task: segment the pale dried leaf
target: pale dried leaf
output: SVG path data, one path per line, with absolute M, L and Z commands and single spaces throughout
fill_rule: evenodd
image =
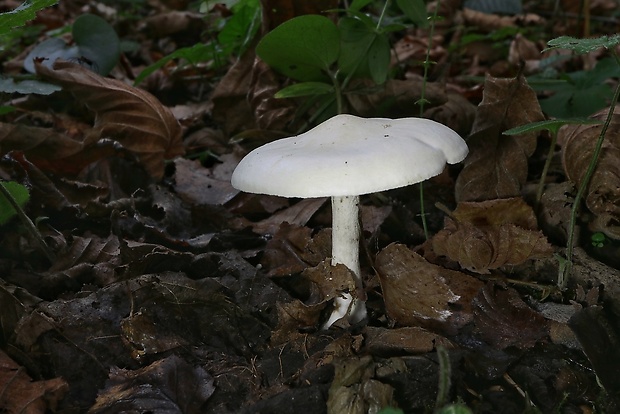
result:
M 588 186 L 585 199 L 588 209 L 596 215 L 605 217 L 597 221 L 598 231 L 604 231 L 609 237 L 618 238 L 620 215 L 620 110 L 616 109 L 606 134 L 596 168 Z M 590 162 L 602 125 L 569 125 L 559 131 L 558 141 L 562 143 L 562 163 L 567 176 L 576 186 L 581 185 Z M 592 119 L 605 120 L 609 109 L 607 108 L 593 115 Z
M 94 128 L 85 139 L 85 145 L 90 145 L 100 139 L 107 138 L 114 140 L 136 155 L 147 171 L 154 177 L 158 179 L 162 177 L 164 172 L 164 159 L 184 154 L 180 125 L 168 108 L 164 107 L 155 97 L 143 90 L 131 86 L 117 80 L 102 77 L 79 65 L 70 62 L 58 61 L 54 64 L 54 69 L 50 69 L 40 64 L 36 64 L 38 74 L 51 81 L 60 84 L 96 114 Z
M 536 219 L 531 208 L 520 198 L 500 200 L 490 200 L 482 202 L 465 202 L 459 203 L 451 218 L 447 219 L 445 228 L 437 233 L 432 240 L 433 251 L 459 263 L 462 268 L 479 273 L 488 273 L 492 269 L 496 269 L 506 265 L 516 265 L 524 262 L 529 259 L 549 256 L 552 252 L 552 247 L 547 241 L 546 237 L 536 228 Z

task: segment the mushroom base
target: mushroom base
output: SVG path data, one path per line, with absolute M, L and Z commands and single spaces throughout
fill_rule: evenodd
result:
M 346 266 L 354 273 L 356 289 L 363 289 L 362 284 L 359 257 L 360 226 L 359 221 L 359 196 L 341 196 L 332 198 L 332 264 L 340 263 Z M 364 301 L 353 297 L 350 293 L 343 293 L 341 297 L 337 297 L 334 301 L 334 309 L 323 329 L 329 328 L 336 321 L 347 316 L 350 323 L 357 323 L 366 317 L 366 307 Z

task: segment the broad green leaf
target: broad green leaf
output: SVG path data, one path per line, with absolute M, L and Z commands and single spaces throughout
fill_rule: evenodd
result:
M 339 31 L 335 24 L 326 17 L 318 15 L 304 15 L 288 20 L 265 35 L 256 48 L 257 55 L 274 69 L 291 78 L 303 81 L 315 81 L 323 79 L 338 58 L 340 51 Z
M 616 34 L 609 36 L 603 36 L 595 38 L 576 38 L 569 36 L 562 36 L 548 41 L 547 43 L 548 47 L 544 51 L 555 49 L 566 49 L 571 50 L 579 54 L 586 54 L 601 48 L 610 49 L 620 44 L 620 34 Z
M 103 18 L 90 14 L 83 14 L 75 20 L 72 29 L 74 44 L 68 45 L 62 38 L 50 38 L 39 44 L 28 54 L 24 61 L 24 69 L 35 74 L 34 59 L 44 59 L 43 64 L 51 69 L 57 59 L 77 62 L 93 71 L 102 75 L 107 75 L 117 63 L 120 56 L 120 41 L 115 31 Z
M 218 35 L 218 40 L 222 49 L 222 52 L 226 55 L 230 55 L 237 51 L 241 54 L 245 50 L 260 27 L 260 3 L 256 0 L 252 0 L 238 4 L 234 9 L 234 14 L 228 20 Z
M 0 183 L 12 196 L 19 206 L 23 208 L 29 199 L 29 193 L 27 187 L 15 182 L 4 182 Z M 5 224 L 10 219 L 17 214 L 11 203 L 6 198 L 1 192 L 0 194 L 0 225 Z
M 56 0 L 27 0 L 14 10 L 0 14 L 0 36 L 1 36 L 9 32 L 12 28 L 25 25 L 28 21 L 32 20 L 36 17 L 36 13 L 44 8 L 52 6 L 59 2 Z
M 359 11 L 373 1 L 371 0 L 353 0 L 351 4 L 349 5 L 348 10 L 353 11 Z
M 382 32 L 378 33 L 375 28 L 367 24 L 363 21 L 354 17 L 344 17 L 340 19 L 339 25 L 341 40 L 341 53 L 338 61 L 338 65 L 341 72 L 347 75 L 364 76 L 370 76 L 376 84 L 383 84 L 387 78 L 389 72 L 390 54 L 390 46 L 387 34 Z
M 441 409 L 438 413 L 439 414 L 472 414 L 472 410 L 467 407 L 467 406 L 460 404 L 449 404 Z
M 530 123 L 509 129 L 503 132 L 504 135 L 518 135 L 543 130 L 547 130 L 553 133 L 557 133 L 560 127 L 569 124 L 602 124 L 603 122 L 599 120 L 587 118 L 567 118 L 565 119 L 553 119 Z
M 368 52 L 368 66 L 370 74 L 374 82 L 378 85 L 383 84 L 387 79 L 390 67 L 390 61 L 391 57 L 389 40 L 385 34 L 381 34 L 376 36 Z
M 117 65 L 120 55 L 120 41 L 114 29 L 107 21 L 100 17 L 92 14 L 83 14 L 76 19 L 73 25 L 72 31 L 73 39 L 79 47 L 80 56 L 78 58 L 86 59 L 94 63 L 95 68 L 90 68 L 94 71 L 102 75 L 106 75 Z
M 424 0 L 396 0 L 397 5 L 405 15 L 419 27 L 424 27 L 428 24 L 426 6 Z
M 319 95 L 328 94 L 333 94 L 334 90 L 333 85 L 321 82 L 302 82 L 295 84 L 291 85 L 282 89 L 275 94 L 275 98 L 290 98 L 295 97 Z

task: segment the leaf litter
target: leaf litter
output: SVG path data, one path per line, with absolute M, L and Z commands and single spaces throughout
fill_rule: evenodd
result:
M 324 200 L 291 200 L 239 193 L 228 184 L 231 171 L 244 154 L 262 141 L 295 133 L 303 124 L 292 101 L 271 99 L 286 82 L 248 52 L 211 82 L 215 92 L 206 100 L 192 79 L 161 69 L 144 82 L 150 93 L 129 85 L 120 71 L 105 79 L 67 62 L 38 72 L 76 96 L 64 107 L 48 100 L 21 102 L 22 118 L 9 114 L 0 125 L 0 177 L 20 182 L 32 192 L 26 210 L 57 257 L 51 264 L 14 219 L 2 227 L 0 246 L 0 336 L 1 352 L 0 407 L 9 412 L 111 412 L 136 411 L 199 413 L 313 412 L 366 413 L 392 405 L 408 412 L 432 412 L 441 374 L 436 350 L 440 346 L 449 350 L 451 396 L 482 413 L 520 413 L 528 404 L 543 412 L 584 412 L 585 407 L 615 408 L 619 302 L 617 263 L 602 260 L 617 253 L 617 160 L 614 122 L 586 202 L 587 212 L 579 226 L 584 238 L 601 231 L 612 241 L 601 247 L 576 250 L 575 278 L 565 293 L 553 289 L 558 265 L 553 254 L 565 239 L 568 208 L 597 134 L 598 126 L 566 127 L 560 140 L 563 170 L 555 173 L 537 211 L 529 205 L 528 186 L 538 173 L 532 160 L 542 142 L 536 134 L 506 137 L 502 130 L 544 118 L 526 78 L 488 66 L 496 52 L 483 42 L 466 48 L 461 64 L 472 72 L 490 69 L 482 91 L 451 78 L 427 84 L 431 103 L 424 113 L 467 135 L 471 153 L 462 167 L 452 167 L 426 185 L 425 204 L 434 237 L 425 242 L 418 224 L 420 201 L 410 187 L 362 198 L 364 236 L 362 264 L 369 323 L 351 326 L 343 321 L 327 332 L 319 330 L 335 296 L 355 288 L 349 270 L 330 266 L 330 207 Z M 405 73 L 372 93 L 350 96 L 351 109 L 370 116 L 412 115 L 422 87 L 416 62 L 428 48 L 426 33 L 421 29 L 406 34 L 397 44 L 394 61 Z M 282 9 L 284 15 L 263 15 L 266 29 L 285 17 L 337 6 L 332 0 L 304 6 L 280 0 L 265 2 L 267 11 Z M 479 29 L 532 24 L 509 18 L 466 11 L 457 18 L 485 23 Z M 536 70 L 535 45 L 516 37 L 511 65 L 526 59 L 526 70 Z M 439 24 L 432 56 L 437 62 L 448 62 L 448 34 Z M 163 12 L 157 18 L 178 20 L 180 33 L 194 30 L 187 13 Z M 186 93 L 175 112 L 169 109 L 171 84 Z M 443 4 L 451 19 L 461 11 L 448 1 Z M 153 87 L 157 79 L 168 81 L 166 88 Z M 163 36 L 174 47 L 180 37 Z M 164 45 L 145 40 L 148 48 Z

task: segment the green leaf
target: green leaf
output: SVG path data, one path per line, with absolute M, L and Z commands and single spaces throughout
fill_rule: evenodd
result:
M 419 27 L 424 27 L 428 24 L 426 6 L 424 0 L 396 0 L 397 5 L 405 15 Z
M 138 85 L 151 74 L 165 65 L 170 61 L 176 59 L 185 59 L 191 63 L 197 63 L 217 58 L 219 52 L 212 43 L 205 44 L 199 43 L 189 47 L 182 48 L 162 58 L 145 68 L 136 78 L 133 85 Z
M 16 108 L 12 106 L 0 106 L 0 115 L 4 115 L 16 111 Z
M 25 25 L 28 21 L 32 20 L 36 17 L 36 13 L 44 8 L 52 6 L 59 2 L 58 0 L 27 0 L 14 10 L 0 14 L 0 36 L 7 34 L 12 28 Z
M 0 183 L 11 195 L 20 207 L 23 208 L 29 199 L 29 193 L 27 187 L 15 182 L 4 182 Z M 10 219 L 17 214 L 17 213 L 11 204 L 1 192 L 0 194 L 0 225 L 5 224 Z
M 530 123 L 509 129 L 503 132 L 504 135 L 518 135 L 543 130 L 547 130 L 555 134 L 557 133 L 560 127 L 570 124 L 602 124 L 602 121 L 588 118 L 567 118 L 565 119 L 554 119 L 541 121 Z
M 326 17 L 318 15 L 304 15 L 288 20 L 265 35 L 256 48 L 257 55 L 274 69 L 291 78 L 303 81 L 314 81 L 325 79 L 331 66 L 337 61 L 340 52 L 339 31 L 335 24 Z
M 0 92 L 7 93 L 33 94 L 44 95 L 49 95 L 54 92 L 58 91 L 62 89 L 60 86 L 36 80 L 27 80 L 19 82 L 15 82 L 13 78 L 0 78 Z
M 554 49 L 566 49 L 571 50 L 579 54 L 586 54 L 601 48 L 610 49 L 620 44 L 620 34 L 617 34 L 609 36 L 603 36 L 595 38 L 576 38 L 568 36 L 562 36 L 548 41 L 547 43 L 549 47 L 542 52 Z
M 373 1 L 371 0 L 353 0 L 351 4 L 349 6 L 347 10 L 355 11 L 359 11 Z
M 218 40 L 221 46 L 224 55 L 230 55 L 237 51 L 241 54 L 247 47 L 260 27 L 260 3 L 256 0 L 251 0 L 239 4 L 234 9 L 234 14 L 228 20 L 218 35 Z
M 79 47 L 79 58 L 84 58 L 94 63 L 95 68 L 92 69 L 102 75 L 106 75 L 117 65 L 120 55 L 120 41 L 113 27 L 101 17 L 90 14 L 83 14 L 76 19 L 73 25 L 72 31 L 73 39 Z
M 51 68 L 56 60 L 60 59 L 77 62 L 102 75 L 107 75 L 117 63 L 120 56 L 120 41 L 114 29 L 103 18 L 90 14 L 83 14 L 76 19 L 73 25 L 72 32 L 75 44 L 69 46 L 62 38 L 50 38 L 39 44 L 28 54 L 24 61 L 24 69 L 35 74 L 34 59 L 45 59 L 42 64 Z
M 376 36 L 368 52 L 368 66 L 370 74 L 374 82 L 378 85 L 382 84 L 386 81 L 389 72 L 391 55 L 390 54 L 390 46 L 388 38 L 384 33 Z
M 338 65 L 341 72 L 347 75 L 361 76 L 370 76 L 376 84 L 381 84 L 385 82 L 389 73 L 390 55 L 390 46 L 387 34 L 383 32 L 377 32 L 374 27 L 355 17 L 344 17 L 340 19 L 339 26 L 341 41 L 341 53 L 338 61 Z
M 321 82 L 302 82 L 295 84 L 291 85 L 282 89 L 275 94 L 275 98 L 291 98 L 296 97 L 320 95 L 327 94 L 333 94 L 334 90 L 333 85 Z

